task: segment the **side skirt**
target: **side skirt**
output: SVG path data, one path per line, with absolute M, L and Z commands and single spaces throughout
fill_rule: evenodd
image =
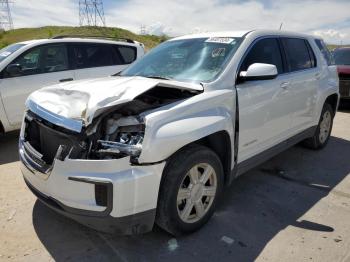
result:
M 298 134 L 260 153 L 242 162 L 237 164 L 232 172 L 232 178 L 236 178 L 251 169 L 266 161 L 289 148 L 302 141 L 313 136 L 316 132 L 317 126 L 313 126 Z

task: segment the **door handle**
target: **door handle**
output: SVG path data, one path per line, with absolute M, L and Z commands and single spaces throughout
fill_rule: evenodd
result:
M 75 79 L 71 78 L 67 78 L 65 79 L 60 79 L 59 82 L 65 82 L 72 81 Z
M 289 88 L 290 84 L 289 82 L 282 82 L 280 85 L 281 88 L 286 90 L 287 89 Z
M 315 77 L 318 81 L 321 77 L 321 74 L 320 73 L 317 73 L 316 72 Z

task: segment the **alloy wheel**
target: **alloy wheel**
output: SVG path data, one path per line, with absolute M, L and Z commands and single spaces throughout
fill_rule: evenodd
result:
M 201 163 L 194 166 L 189 170 L 184 178 L 178 191 L 177 198 L 177 210 L 180 218 L 183 222 L 188 223 L 193 223 L 198 221 L 203 218 L 210 208 L 215 198 L 217 189 L 217 175 L 214 169 L 210 164 L 206 163 Z

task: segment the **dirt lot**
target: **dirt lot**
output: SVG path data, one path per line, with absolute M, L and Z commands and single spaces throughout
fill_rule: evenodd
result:
M 197 233 L 176 239 L 157 228 L 151 233 L 140 236 L 124 237 L 107 235 L 96 232 L 58 215 L 40 203 L 36 199 L 26 187 L 20 173 L 17 154 L 17 133 L 8 134 L 0 139 L 0 260 L 21 261 L 110 261 L 215 261 L 303 261 L 350 261 L 350 112 L 339 112 L 336 117 L 331 139 L 328 146 L 323 151 L 310 151 L 298 146 L 293 147 L 240 178 L 226 191 L 224 199 L 217 212 L 207 225 Z

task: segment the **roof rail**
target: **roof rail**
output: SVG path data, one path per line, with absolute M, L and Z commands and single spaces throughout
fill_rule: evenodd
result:
M 107 37 L 95 35 L 87 35 L 89 36 L 81 35 L 58 35 L 51 38 L 52 39 L 56 39 L 73 38 L 84 38 L 97 39 L 101 39 L 117 41 L 123 41 L 129 43 L 135 43 L 137 42 L 131 39 L 125 38 L 119 38 Z

